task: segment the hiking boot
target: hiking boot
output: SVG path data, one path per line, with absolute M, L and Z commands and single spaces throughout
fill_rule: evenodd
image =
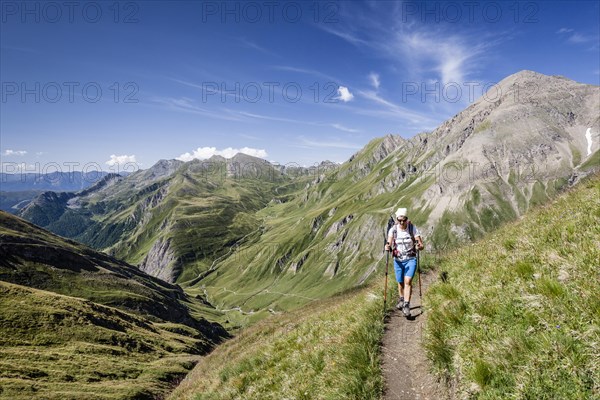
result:
M 403 315 L 406 317 L 410 317 L 411 313 L 410 309 L 410 305 L 409 302 L 405 302 L 402 308 Z
M 398 303 L 396 304 L 396 308 L 399 310 L 401 310 L 404 303 L 404 298 L 402 297 L 400 297 Z

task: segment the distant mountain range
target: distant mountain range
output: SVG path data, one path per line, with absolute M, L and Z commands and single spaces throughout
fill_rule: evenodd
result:
M 554 197 L 558 193 L 600 166 L 599 140 L 600 124 L 600 87 L 524 70 L 499 82 L 496 98 L 483 97 L 433 131 L 408 140 L 392 135 L 374 140 L 342 165 L 325 164 L 317 169 L 286 169 L 240 153 L 232 159 L 217 157 L 204 161 L 183 162 L 164 159 L 148 170 L 139 171 L 127 177 L 108 175 L 94 186 L 76 193 L 44 193 L 20 212 L 21 216 L 58 234 L 75 239 L 128 261 L 154 276 L 183 285 L 188 292 L 205 295 L 217 309 L 249 313 L 285 310 L 364 282 L 373 275 L 382 258 L 383 227 L 392 212 L 399 206 L 408 207 L 411 220 L 423 231 L 428 250 L 443 251 L 462 241 L 475 239 Z
M 107 172 L 97 171 L 84 173 L 79 171 L 74 171 L 70 173 L 60 172 L 54 172 L 46 174 L 34 173 L 22 173 L 16 174 L 0 173 L 0 210 L 6 211 L 15 214 L 37 196 L 43 192 L 50 190 L 58 192 L 67 191 L 78 191 L 89 187 L 98 182 L 108 174 Z
M 45 174 L 35 173 L 20 173 L 16 174 L 0 173 L 0 191 L 9 192 L 35 190 L 74 191 L 78 191 L 91 186 L 110 173 L 102 171 L 96 171 L 84 173 L 80 171 L 74 171 L 72 172 L 54 172 Z

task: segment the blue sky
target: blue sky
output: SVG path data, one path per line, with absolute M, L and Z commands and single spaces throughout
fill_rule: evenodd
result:
M 481 95 L 484 87 L 524 69 L 598 85 L 600 80 L 600 10 L 598 2 L 495 2 L 291 1 L 223 2 L 219 1 L 29 2 L 1 1 L 0 69 L 1 79 L 0 152 L 4 171 L 14 172 L 18 164 L 33 172 L 103 169 L 108 170 L 147 168 L 160 159 L 207 157 L 214 153 L 230 156 L 239 149 L 281 164 L 294 163 L 307 166 L 326 160 L 343 162 L 374 138 L 391 133 L 408 137 L 435 128 Z

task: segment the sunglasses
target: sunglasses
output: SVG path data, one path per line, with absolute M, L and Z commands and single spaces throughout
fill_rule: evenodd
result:
M 405 222 L 407 221 L 407 217 L 400 217 L 396 219 L 401 222 Z

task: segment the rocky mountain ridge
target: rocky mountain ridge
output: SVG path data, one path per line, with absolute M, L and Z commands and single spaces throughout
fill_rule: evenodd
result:
M 286 194 L 294 188 L 293 179 L 305 180 L 306 172 L 300 172 L 297 179 L 286 176 L 286 168 L 272 165 L 265 160 L 243 154 L 238 154 L 230 159 L 216 156 L 206 160 L 194 160 L 186 163 L 176 160 L 161 160 L 148 170 L 142 170 L 125 177 L 109 175 L 92 187 L 76 193 L 43 193 L 20 212 L 24 218 L 61 235 L 72 238 L 138 265 L 142 270 L 172 283 L 181 275 L 185 264 L 196 263 L 195 269 L 202 272 L 212 261 L 213 255 L 218 256 L 227 251 L 226 247 L 255 229 L 256 222 L 252 214 L 274 199 L 285 199 Z
M 508 77 L 497 85 L 497 96 L 486 95 L 432 131 L 407 139 L 391 135 L 373 140 L 342 165 L 325 164 L 323 170 L 296 170 L 292 167 L 273 166 L 266 161 L 239 154 L 232 161 L 217 157 L 159 168 L 171 173 L 139 172 L 116 183 L 110 190 L 89 193 L 75 217 L 80 218 L 89 212 L 103 222 L 74 238 L 124 257 L 157 277 L 189 283 L 188 292 L 208 294 L 212 303 L 223 309 L 262 309 L 287 308 L 362 283 L 373 274 L 382 255 L 379 241 L 388 217 L 399 205 L 409 208 L 410 218 L 423 230 L 429 250 L 441 251 L 461 241 L 474 239 L 546 201 L 582 176 L 599 167 L 600 87 L 526 71 Z

